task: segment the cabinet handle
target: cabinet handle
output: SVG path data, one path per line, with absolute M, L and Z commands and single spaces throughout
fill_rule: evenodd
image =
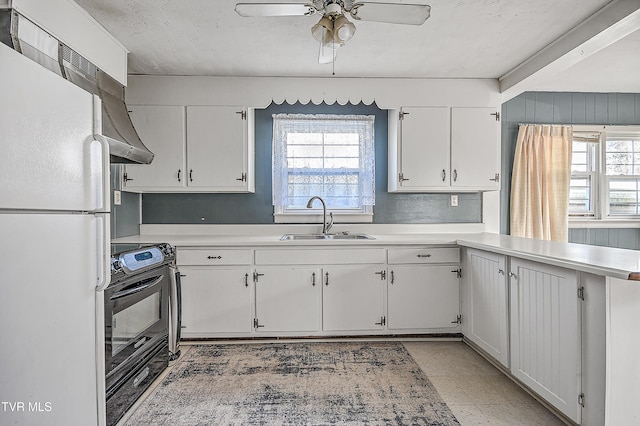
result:
M 314 271 L 312 274 L 312 286 L 315 286 L 316 284 L 316 275 Z
M 246 178 L 246 173 L 242 173 L 241 178 L 236 178 L 237 181 L 246 181 L 247 177 Z
M 457 180 L 458 175 L 457 173 L 457 169 L 454 169 L 453 174 L 453 179 L 455 183 Z
M 498 268 L 498 273 L 502 275 L 506 274 L 504 272 L 504 270 L 500 269 L 499 270 Z
M 509 276 L 512 278 L 517 279 L 517 275 L 515 273 L 511 272 L 510 271 Z
M 420 258 L 428 258 L 432 256 L 431 254 L 418 254 L 417 257 Z
M 192 174 L 193 170 L 191 168 L 189 171 L 189 181 L 192 182 L 193 182 Z
M 181 182 L 181 169 L 178 169 L 177 176 L 177 181 L 180 182 Z
M 390 272 L 390 283 L 393 284 L 394 284 L 395 279 L 394 275 L 394 271 L 392 269 Z
M 216 259 L 222 259 L 222 256 L 218 255 L 220 256 L 207 256 L 207 259 L 211 259 L 209 260 Z
M 127 173 L 125 172 L 123 175 L 123 180 L 125 183 L 129 181 L 133 181 L 134 180 L 133 178 L 129 178 Z
M 497 183 L 498 181 L 499 183 L 499 175 L 500 177 L 499 173 L 495 173 L 494 178 L 490 178 L 489 181 L 492 181 Z
M 249 274 L 247 273 L 245 273 L 245 287 L 248 287 L 249 286 L 248 282 L 248 278 Z
M 400 173 L 398 177 L 400 183 L 402 183 L 402 182 L 410 180 L 409 178 L 404 178 L 404 177 L 403 173 Z
M 329 284 L 329 274 L 327 271 L 325 274 L 325 285 L 328 286 Z
M 444 168 L 442 171 L 442 181 L 444 182 L 446 179 L 446 171 Z

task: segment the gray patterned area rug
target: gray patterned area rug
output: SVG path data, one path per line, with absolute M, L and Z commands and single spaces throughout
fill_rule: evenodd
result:
M 401 343 L 387 342 L 331 342 L 327 343 L 291 343 L 224 345 L 205 345 L 192 347 L 126 422 L 128 426 L 151 425 L 319 425 L 340 424 L 365 425 L 460 425 L 422 371 Z

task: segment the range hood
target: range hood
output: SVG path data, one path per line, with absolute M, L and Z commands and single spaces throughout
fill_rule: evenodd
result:
M 102 71 L 89 61 L 11 8 L 0 9 L 0 41 L 55 73 L 84 89 L 100 97 L 102 106 L 102 132 L 101 137 L 108 141 L 112 163 L 127 163 L 150 164 L 154 156 L 140 139 L 131 121 L 125 102 L 125 87 Z

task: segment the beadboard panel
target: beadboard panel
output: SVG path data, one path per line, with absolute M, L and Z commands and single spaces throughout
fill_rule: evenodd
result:
M 601 228 L 597 229 L 577 228 L 569 228 L 569 242 L 575 243 L 604 246 L 628 249 L 640 250 L 640 229 L 634 228 Z
M 511 184 L 511 177 L 515 147 L 517 141 L 518 127 L 519 123 L 560 124 L 598 124 L 621 125 L 640 125 L 640 94 L 628 93 L 579 93 L 557 92 L 527 92 L 502 104 L 502 171 L 505 178 L 502 182 L 501 201 L 501 221 L 500 232 L 508 235 L 510 227 L 509 216 Z M 608 242 L 598 245 L 608 245 L 610 240 L 620 245 L 619 239 L 613 236 L 624 230 L 613 230 L 612 238 L 605 237 L 602 229 L 595 233 L 593 229 L 590 235 L 598 235 L 598 239 L 592 236 L 587 244 L 598 243 Z M 569 242 L 574 242 L 572 238 L 579 238 L 575 230 L 570 230 Z

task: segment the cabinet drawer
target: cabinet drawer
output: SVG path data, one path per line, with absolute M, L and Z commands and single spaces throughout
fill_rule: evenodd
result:
M 219 249 L 213 248 L 191 249 L 182 249 L 178 248 L 177 253 L 177 265 L 248 265 L 253 263 L 253 252 L 249 249 Z
M 460 258 L 459 249 L 453 247 L 449 248 L 439 247 L 434 248 L 425 247 L 421 248 L 414 248 L 392 249 L 388 249 L 388 264 L 420 264 L 443 263 L 458 263 Z
M 323 265 L 334 264 L 377 264 L 385 262 L 385 251 L 383 248 L 377 249 L 299 249 L 294 250 L 288 249 L 260 250 L 256 250 L 256 264 L 261 265 L 277 264 L 284 265 L 315 265 L 319 264 Z

